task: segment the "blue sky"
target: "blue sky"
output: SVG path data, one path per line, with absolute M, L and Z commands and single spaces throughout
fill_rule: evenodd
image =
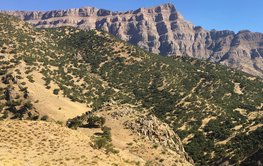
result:
M 179 12 L 188 20 L 192 22 L 196 25 L 200 25 L 209 30 L 214 29 L 220 30 L 227 29 L 236 31 L 236 32 L 243 29 L 247 29 L 256 32 L 263 32 L 263 0 L 0 0 L 0 9 L 5 10 L 44 10 L 61 9 L 74 8 L 86 6 L 94 6 L 94 7 L 107 9 L 115 11 L 124 11 L 132 9 L 136 9 L 140 7 L 146 7 L 155 6 L 160 4 L 169 2 L 174 4 Z

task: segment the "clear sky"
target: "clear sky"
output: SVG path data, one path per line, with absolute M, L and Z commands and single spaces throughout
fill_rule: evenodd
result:
M 99 8 L 107 9 L 115 11 L 123 11 L 140 8 L 141 7 L 150 7 L 169 2 L 174 4 L 179 12 L 188 20 L 196 25 L 200 25 L 209 30 L 214 29 L 220 30 L 227 29 L 236 31 L 236 32 L 243 29 L 247 29 L 256 32 L 263 32 L 263 0 L 0 0 L 0 9 L 5 10 L 44 10 L 61 9 L 74 8 L 86 6 L 91 6 Z

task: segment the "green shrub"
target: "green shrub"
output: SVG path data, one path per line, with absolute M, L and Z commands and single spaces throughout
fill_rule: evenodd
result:
M 102 137 L 106 138 L 108 141 L 112 141 L 111 136 L 111 128 L 104 126 L 101 128 L 103 132 Z
M 54 89 L 53 92 L 53 94 L 58 95 L 60 90 L 61 89 Z
M 4 116 L 0 117 L 0 120 L 3 120 L 8 118 L 8 111 L 4 111 L 3 115 Z
M 92 138 L 93 146 L 94 148 L 98 149 L 105 148 L 108 143 L 108 140 L 104 137 L 94 137 Z
M 46 115 L 45 115 L 43 116 L 42 116 L 40 120 L 45 121 L 46 121 L 50 118 Z
M 119 153 L 119 151 L 115 149 L 114 148 L 111 142 L 112 141 L 111 134 L 111 128 L 105 126 L 101 128 L 103 132 L 100 136 L 93 136 L 92 139 L 92 144 L 93 142 L 92 146 L 97 149 L 103 149 L 101 148 L 105 149 L 106 154 L 111 153 L 115 153 L 113 154 Z
M 87 122 L 89 127 L 98 127 L 96 128 L 102 127 L 105 123 L 105 118 L 103 117 L 93 116 L 93 115 L 89 117 L 88 116 Z
M 67 125 L 69 128 L 76 129 L 80 126 L 83 125 L 83 121 L 81 119 L 73 118 L 75 119 L 71 119 L 67 121 Z
M 27 76 L 27 79 L 30 81 L 28 82 L 34 83 L 35 82 L 32 75 L 28 75 L 30 76 Z

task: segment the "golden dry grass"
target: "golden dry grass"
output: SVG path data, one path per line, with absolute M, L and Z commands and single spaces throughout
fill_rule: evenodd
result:
M 112 155 L 106 155 L 102 150 L 93 149 L 90 145 L 90 137 L 84 133 L 66 128 L 54 123 L 35 121 L 2 121 L 0 124 L 0 165 L 3 166 L 48 166 L 59 166 L 63 165 L 68 166 L 76 166 L 99 165 L 110 165 L 114 164 L 123 165 L 136 165 L 128 163 L 124 162 L 132 159 L 129 155 L 126 159 L 122 154 Z
M 26 87 L 27 87 L 30 94 L 30 99 L 33 101 L 40 101 L 36 103 L 34 103 L 34 107 L 42 114 L 47 115 L 53 119 L 57 121 L 65 121 L 69 119 L 77 116 L 90 110 L 92 109 L 88 107 L 87 108 L 86 104 L 83 104 L 76 102 L 71 101 L 69 98 L 63 96 L 62 94 L 56 95 L 53 94 L 53 89 L 58 88 L 58 86 L 52 82 L 51 83 L 51 89 L 47 89 L 44 84 L 43 75 L 40 73 L 35 71 L 31 73 L 33 76 L 35 82 L 33 83 L 27 80 L 25 72 L 26 65 L 23 61 L 18 67 L 22 73 L 22 77 L 26 79 L 22 80 L 20 80 L 26 82 Z

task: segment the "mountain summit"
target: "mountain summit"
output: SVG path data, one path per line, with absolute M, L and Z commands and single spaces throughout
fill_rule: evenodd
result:
M 1 11 L 13 15 L 14 15 L 32 24 L 38 28 L 46 28 L 66 26 L 71 26 L 86 30 L 96 29 L 108 32 L 129 43 L 137 45 L 151 52 L 163 55 L 188 56 L 208 60 L 241 70 L 248 73 L 258 76 L 263 77 L 263 33 L 253 33 L 249 31 L 241 31 L 237 34 L 232 31 L 215 31 L 217 30 L 208 31 L 185 20 L 177 10 L 173 4 L 168 3 L 159 6 L 148 8 L 141 8 L 133 11 L 121 12 L 114 12 L 107 10 L 90 7 L 62 10 L 56 10 L 44 12 L 36 11 L 29 12 L 23 11 Z

